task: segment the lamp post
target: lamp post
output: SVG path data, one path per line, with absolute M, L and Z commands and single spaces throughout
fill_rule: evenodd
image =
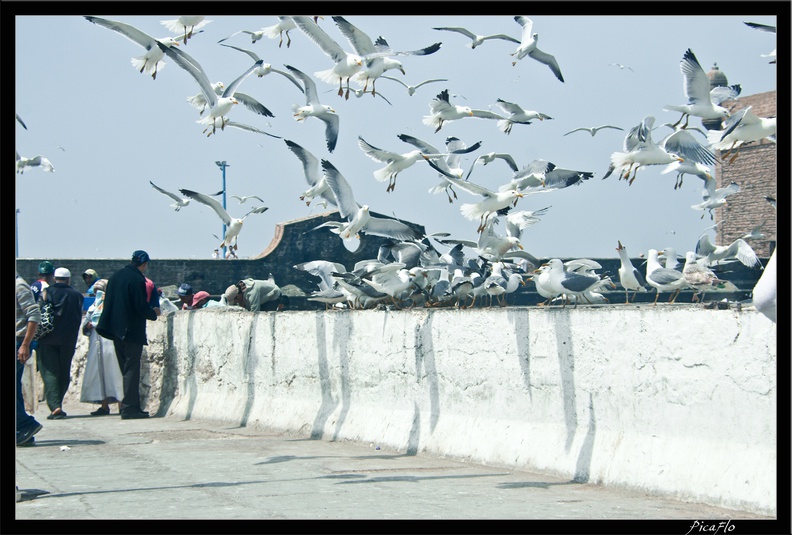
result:
M 226 209 L 226 167 L 231 166 L 225 161 L 216 161 L 215 164 L 221 169 L 222 173 L 222 204 L 224 209 Z M 225 242 L 226 232 L 226 226 L 227 225 L 223 224 L 222 238 Z M 222 258 L 225 258 L 226 252 L 226 247 L 224 246 L 222 250 Z
M 17 207 L 15 215 L 15 258 L 19 258 L 18 251 L 18 215 L 20 211 Z

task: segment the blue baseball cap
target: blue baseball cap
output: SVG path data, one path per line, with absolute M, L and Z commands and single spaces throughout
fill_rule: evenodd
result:
M 149 257 L 148 253 L 142 250 L 135 250 L 132 255 L 132 263 L 137 265 L 141 265 L 145 263 L 150 261 L 150 257 Z
M 186 296 L 193 295 L 194 292 L 192 286 L 187 283 L 182 283 L 177 290 L 177 294 L 180 296 Z

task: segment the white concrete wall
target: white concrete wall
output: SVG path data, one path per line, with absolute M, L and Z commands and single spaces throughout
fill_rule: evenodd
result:
M 331 440 L 371 442 L 407 453 L 423 452 L 494 465 L 538 471 L 581 481 L 630 488 L 653 494 L 772 515 L 776 513 L 777 411 L 776 325 L 754 310 L 705 310 L 699 307 L 612 307 L 547 310 L 533 307 L 507 309 L 253 313 L 225 308 L 178 313 L 150 324 L 143 378 L 147 409 L 186 418 L 209 418 Z

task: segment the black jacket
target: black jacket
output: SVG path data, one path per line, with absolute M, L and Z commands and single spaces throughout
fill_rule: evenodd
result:
M 83 310 L 83 295 L 66 283 L 57 282 L 45 289 L 47 301 L 52 301 L 55 315 L 53 332 L 38 341 L 39 345 L 68 345 L 76 347 Z M 39 305 L 43 305 L 43 301 L 39 301 Z
M 103 310 L 96 328 L 98 334 L 105 338 L 118 341 L 125 340 L 136 344 L 147 345 L 146 330 L 146 320 L 157 320 L 157 314 L 147 303 L 145 279 L 143 273 L 135 266 L 130 264 L 116 272 L 110 277 L 107 283 Z

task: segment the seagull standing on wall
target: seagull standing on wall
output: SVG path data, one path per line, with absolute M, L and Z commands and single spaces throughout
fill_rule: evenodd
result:
M 618 240 L 618 246 L 616 249 L 620 257 L 620 266 L 618 270 L 619 280 L 621 285 L 625 290 L 625 304 L 629 304 L 629 291 L 634 290 L 633 301 L 638 292 L 646 292 L 646 281 L 643 275 L 633 265 L 628 255 L 625 247 Z

